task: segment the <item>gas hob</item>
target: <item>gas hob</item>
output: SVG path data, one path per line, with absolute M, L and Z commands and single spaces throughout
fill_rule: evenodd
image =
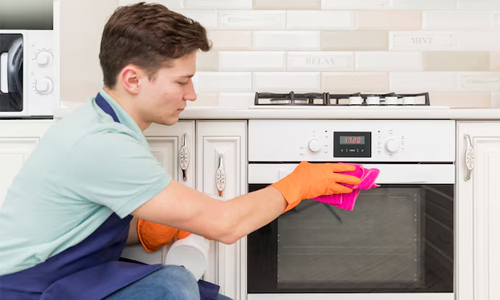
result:
M 382 107 L 387 108 L 391 107 L 418 108 L 431 108 L 430 104 L 429 93 L 407 94 L 386 93 L 384 94 L 364 94 L 360 93 L 348 94 L 332 94 L 327 92 L 323 93 L 295 93 L 292 91 L 288 93 L 275 93 L 259 92 L 255 93 L 254 107 L 279 108 L 288 108 L 293 107 L 302 108 L 319 107 L 317 108 L 336 107 Z

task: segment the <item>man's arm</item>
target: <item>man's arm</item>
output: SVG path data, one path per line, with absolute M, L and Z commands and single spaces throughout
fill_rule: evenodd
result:
M 168 186 L 160 193 L 132 212 L 135 217 L 181 229 L 228 244 L 232 244 L 241 238 L 272 221 L 284 211 L 287 203 L 280 192 L 276 189 L 271 187 L 243 195 L 227 201 L 220 201 L 191 188 L 184 186 L 173 179 Z
M 137 244 L 140 242 L 138 237 L 137 228 L 138 218 L 134 216 L 131 222 L 130 221 L 130 226 L 128 236 L 126 243 L 126 245 L 130 245 Z

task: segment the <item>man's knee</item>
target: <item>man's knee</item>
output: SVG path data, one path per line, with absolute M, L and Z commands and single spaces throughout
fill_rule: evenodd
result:
M 196 280 L 191 272 L 181 266 L 168 265 L 150 275 L 157 277 L 157 282 L 165 291 L 165 299 L 172 299 L 179 300 L 190 299 L 196 300 L 200 298 L 199 288 Z

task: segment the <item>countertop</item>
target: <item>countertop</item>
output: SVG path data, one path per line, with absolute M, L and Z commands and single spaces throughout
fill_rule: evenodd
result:
M 441 107 L 437 106 L 419 107 L 415 106 L 410 108 L 404 107 L 313 107 L 309 108 L 301 107 L 275 108 L 265 107 L 237 108 L 227 107 L 188 107 L 180 114 L 180 119 L 209 120 L 232 119 L 230 120 L 241 119 L 443 119 L 466 120 L 500 120 L 500 108 L 485 108 Z M 54 118 L 61 118 L 80 106 L 80 104 L 71 104 L 64 108 L 56 109 Z

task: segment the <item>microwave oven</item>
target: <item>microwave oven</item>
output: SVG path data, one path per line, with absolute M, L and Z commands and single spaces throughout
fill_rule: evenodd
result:
M 54 30 L 0 30 L 0 118 L 36 118 L 52 117 L 54 109 L 58 106 L 57 91 L 58 85 L 55 74 L 56 70 L 54 52 Z

